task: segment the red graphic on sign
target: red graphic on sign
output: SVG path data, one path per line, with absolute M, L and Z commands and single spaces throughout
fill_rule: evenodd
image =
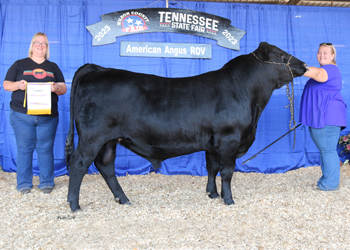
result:
M 148 28 L 144 19 L 141 17 L 137 15 L 128 15 L 122 20 L 122 24 L 123 28 L 122 31 L 125 32 L 138 32 L 143 31 L 148 29 Z

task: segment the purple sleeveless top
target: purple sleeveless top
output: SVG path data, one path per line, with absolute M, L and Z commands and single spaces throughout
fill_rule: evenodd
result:
M 305 85 L 300 104 L 300 113 L 299 120 L 304 125 L 315 128 L 322 128 L 326 125 L 340 126 L 343 130 L 346 126 L 346 105 L 341 94 L 342 82 L 341 74 L 337 66 L 332 64 L 328 64 L 321 67 L 327 71 L 328 79 L 325 83 L 315 81 L 314 79 L 309 79 Z

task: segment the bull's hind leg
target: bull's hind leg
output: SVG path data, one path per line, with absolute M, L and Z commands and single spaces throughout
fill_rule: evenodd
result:
M 121 204 L 125 204 L 129 205 L 131 204 L 129 200 L 124 193 L 115 175 L 115 168 L 114 164 L 116 155 L 116 143 L 110 141 L 103 146 L 95 160 L 95 165 L 99 171 L 109 187 L 113 194 L 115 198 L 115 200 Z M 108 158 L 108 162 L 106 162 L 107 157 Z
M 206 163 L 208 174 L 208 181 L 206 189 L 210 198 L 215 198 L 219 197 L 219 195 L 217 191 L 216 178 L 217 175 L 219 171 L 219 159 L 218 154 L 209 152 L 206 152 Z
M 82 157 L 81 151 L 81 147 L 78 146 L 76 150 L 75 150 L 70 159 L 70 163 L 69 182 L 68 196 L 67 199 L 70 206 L 72 212 L 76 212 L 76 211 L 80 210 L 79 201 L 79 194 L 81 185 L 83 178 L 87 172 L 88 168 L 91 164 L 93 160 L 92 157 L 88 159 L 90 157 Z M 85 156 L 87 155 L 86 153 Z

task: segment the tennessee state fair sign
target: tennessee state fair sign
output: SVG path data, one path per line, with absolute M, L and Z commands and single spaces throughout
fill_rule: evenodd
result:
M 225 18 L 201 12 L 183 9 L 167 8 L 144 8 L 142 9 L 136 9 L 126 10 L 105 14 L 101 16 L 102 21 L 91 25 L 85 26 L 93 37 L 92 46 L 109 44 L 116 42 L 116 37 L 141 33 L 160 32 L 181 33 L 199 36 L 216 40 L 218 45 L 229 49 L 240 50 L 239 42 L 246 32 L 231 25 L 231 21 Z

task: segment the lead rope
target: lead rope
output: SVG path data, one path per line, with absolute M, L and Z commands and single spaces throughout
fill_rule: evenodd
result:
M 294 116 L 294 90 L 293 79 L 291 82 L 292 93 L 290 93 L 289 84 L 288 82 L 286 90 L 287 97 L 289 101 L 290 104 L 285 107 L 285 108 L 289 107 L 291 115 L 290 122 L 289 121 L 289 126 L 290 130 L 293 130 L 296 126 L 296 122 Z M 296 137 L 296 130 L 294 130 L 293 151 L 295 147 Z M 293 122 L 293 126 L 292 124 Z
M 256 56 L 254 52 L 252 52 L 252 53 L 258 61 L 262 62 L 263 63 L 273 64 L 282 65 L 286 66 L 289 70 L 291 74 L 292 78 L 291 85 L 292 91 L 291 93 L 289 87 L 289 83 L 287 84 L 286 91 L 287 97 L 289 101 L 290 104 L 284 108 L 286 108 L 289 107 L 290 109 L 291 116 L 289 124 L 290 131 L 293 130 L 294 130 L 294 134 L 293 149 L 294 151 L 296 139 L 296 132 L 295 130 L 296 126 L 296 122 L 294 118 L 294 87 L 293 82 L 294 76 L 290 67 L 290 61 L 292 57 L 292 54 L 290 57 L 287 62 L 288 63 L 279 63 L 275 62 L 263 61 Z M 292 124 L 293 122 L 293 126 Z

